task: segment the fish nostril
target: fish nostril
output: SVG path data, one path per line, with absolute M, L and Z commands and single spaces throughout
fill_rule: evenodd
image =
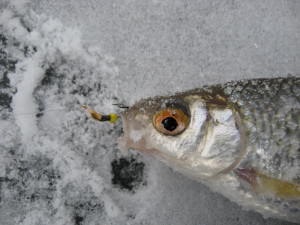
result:
M 172 117 L 169 117 L 165 118 L 163 121 L 162 119 L 162 123 L 165 129 L 169 131 L 172 131 L 176 129 L 178 125 L 177 120 Z

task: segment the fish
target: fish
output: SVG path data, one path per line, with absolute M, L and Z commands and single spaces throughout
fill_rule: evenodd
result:
M 139 101 L 121 113 L 123 128 L 123 135 L 119 141 L 120 148 L 133 149 L 145 154 L 152 155 L 175 170 L 190 178 L 206 185 L 213 191 L 219 193 L 239 205 L 244 209 L 258 212 L 266 218 L 271 217 L 293 222 L 300 223 L 300 130 L 299 126 L 300 116 L 300 78 L 296 76 L 286 77 L 251 79 L 232 81 L 221 84 L 212 85 L 168 96 L 161 96 L 144 99 Z

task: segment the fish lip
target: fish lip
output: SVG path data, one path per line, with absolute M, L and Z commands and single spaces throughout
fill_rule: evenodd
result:
M 123 129 L 123 135 L 118 138 L 118 146 L 121 151 L 128 152 L 129 149 L 133 149 L 139 152 L 154 156 L 160 154 L 158 150 L 153 148 L 147 148 L 146 146 L 144 137 L 136 141 L 132 140 L 130 136 L 130 132 L 132 128 L 131 128 L 129 124 L 132 120 L 134 123 L 134 119 L 132 119 L 130 114 L 132 114 L 127 110 L 123 112 L 120 115 L 122 121 Z
M 127 151 L 129 148 L 129 138 L 128 133 L 129 128 L 128 119 L 126 118 L 127 110 L 125 111 L 120 113 L 120 115 L 122 123 L 123 135 L 121 135 L 118 139 L 118 147 L 122 150 Z
M 130 137 L 130 133 L 133 128 L 130 126 L 130 122 L 134 122 L 134 118 L 133 120 L 132 117 L 131 113 L 127 110 L 120 114 L 122 122 L 123 128 L 123 135 L 118 138 L 118 146 L 121 150 L 128 151 L 129 149 L 133 149 L 137 150 L 141 152 L 146 152 L 146 149 L 141 147 L 141 145 L 143 145 L 144 138 L 142 138 L 139 140 L 135 141 Z

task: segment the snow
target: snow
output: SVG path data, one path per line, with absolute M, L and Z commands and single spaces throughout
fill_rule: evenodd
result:
M 19 224 L 29 225 L 36 224 L 136 224 L 163 225 L 200 224 L 283 224 L 280 220 L 264 219 L 256 213 L 243 211 L 240 207 L 212 192 L 202 185 L 174 172 L 154 159 L 132 152 L 124 157 L 117 147 L 117 139 L 121 133 L 121 125 L 100 124 L 86 118 L 79 105 L 86 104 L 103 113 L 117 112 L 121 109 L 112 105 L 118 103 L 129 105 L 142 98 L 181 91 L 207 84 L 242 78 L 258 77 L 283 76 L 289 73 L 296 75 L 300 70 L 300 57 L 299 20 L 300 4 L 295 1 L 212 1 L 208 0 L 194 1 L 118 1 L 72 0 L 68 1 L 54 0 L 8 1 L 0 0 L 0 32 L 8 40 L 0 54 L 17 63 L 11 68 L 1 64 L 0 89 L 5 70 L 10 82 L 4 93 L 13 98 L 9 108 L 0 104 L 0 225 Z M 122 157 L 133 158 L 145 164 L 141 184 L 136 185 L 133 192 L 112 184 L 111 162 Z
M 35 119 L 35 115 L 37 112 L 36 108 L 37 108 L 32 95 L 35 88 L 40 82 L 43 75 L 43 71 L 40 67 L 40 61 L 39 63 L 40 56 L 36 56 L 38 57 L 31 58 L 22 62 L 17 64 L 17 69 L 18 71 L 16 75 L 24 77 L 22 81 L 18 83 L 17 88 L 17 93 L 13 96 L 14 111 L 16 122 L 20 128 L 23 135 L 23 142 L 25 143 L 33 137 L 38 131 Z M 28 112 L 32 112 L 32 114 L 29 114 L 24 118 L 21 113 L 26 113 Z

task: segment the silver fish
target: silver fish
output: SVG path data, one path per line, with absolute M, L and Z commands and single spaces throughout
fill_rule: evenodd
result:
M 174 169 L 195 180 L 200 181 L 208 186 L 214 191 L 218 192 L 240 205 L 245 209 L 258 211 L 265 217 L 274 217 L 293 222 L 300 222 L 300 131 L 299 127 L 300 115 L 300 77 L 289 77 L 285 78 L 259 79 L 236 81 L 206 87 L 166 97 L 157 97 L 141 100 L 122 114 L 124 134 L 120 142 L 123 147 L 135 149 L 154 156 Z

